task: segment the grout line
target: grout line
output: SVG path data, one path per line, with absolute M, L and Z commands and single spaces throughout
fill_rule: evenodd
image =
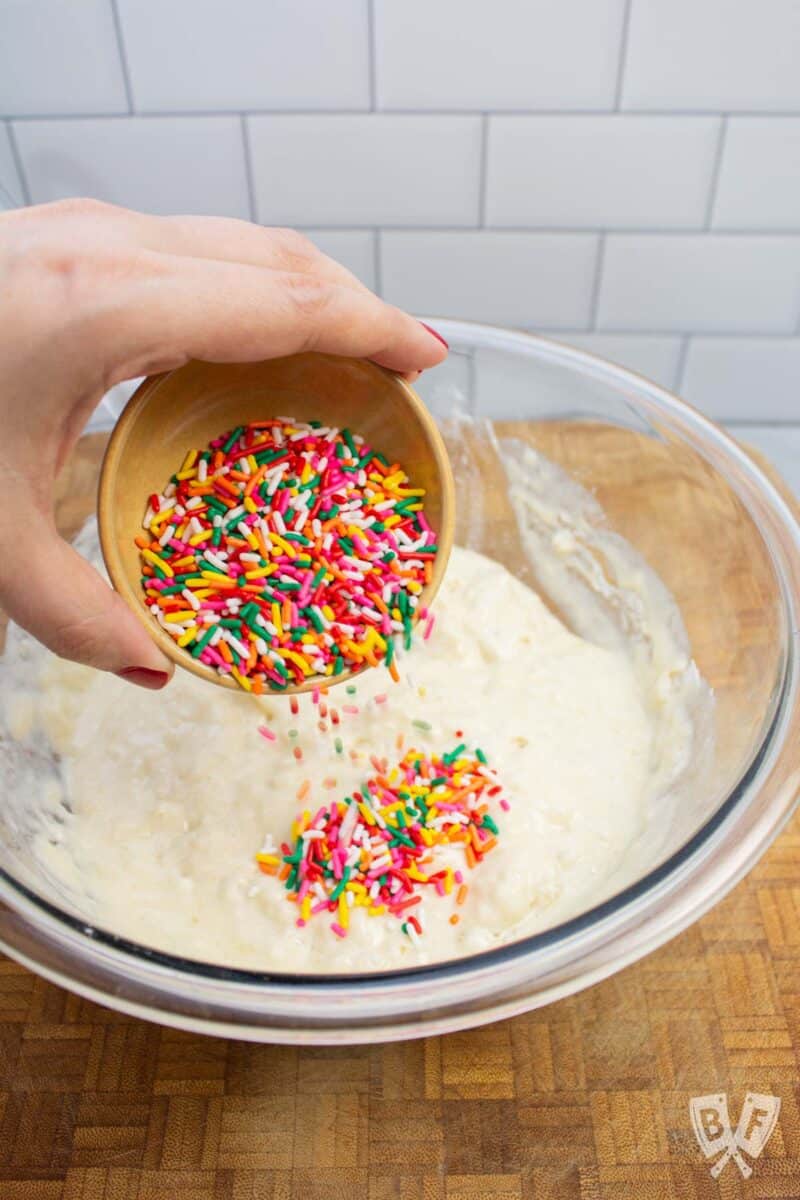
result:
M 478 224 L 479 228 L 486 228 L 486 219 L 488 188 L 488 172 L 489 136 L 490 126 L 488 113 L 483 113 L 481 120 L 481 137 L 480 142 L 479 167 Z
M 374 270 L 375 292 L 379 297 L 383 298 L 383 285 L 382 274 L 381 251 L 381 232 L 379 228 L 373 229 L 373 262 Z
M 597 332 L 597 321 L 602 278 L 605 258 L 606 238 L 605 234 L 601 233 L 598 241 L 597 256 L 590 303 L 590 320 L 588 332 Z
M 245 169 L 246 183 L 248 195 L 249 216 L 251 221 L 257 221 L 257 210 L 255 186 L 252 164 L 252 155 L 248 130 L 245 115 L 240 115 L 240 123 Z
M 621 102 L 626 64 L 630 22 L 631 18 L 632 0 L 625 0 L 625 5 L 620 43 L 620 53 L 615 91 L 614 110 L 619 113 Z
M 796 119 L 800 114 L 800 107 L 792 110 L 712 109 L 626 108 L 618 113 L 613 107 L 588 108 L 499 108 L 490 110 L 493 116 L 554 117 L 621 116 L 634 118 L 639 117 L 710 118 L 724 116 L 731 118 L 741 117 L 758 118 L 765 120 Z M 248 115 L 299 116 L 323 116 L 364 115 L 371 110 L 365 107 L 319 108 L 311 106 L 295 108 L 287 107 L 192 109 L 155 109 L 135 112 L 137 116 L 166 117 L 223 116 L 241 113 Z M 44 111 L 39 113 L 1 112 L 0 118 L 20 121 L 89 119 L 94 118 L 111 118 L 128 115 L 124 113 L 103 111 L 69 113 Z M 482 116 L 488 110 L 477 108 L 449 108 L 444 106 L 431 108 L 380 108 L 381 115 L 390 117 L 395 115 L 429 117 L 445 116 L 460 117 Z
M 7 127 L 12 156 L 19 178 L 23 196 L 24 204 L 29 205 L 32 203 L 31 192 L 16 137 L 14 127 L 12 122 L 8 122 Z
M 116 36 L 121 68 L 129 113 L 135 112 L 131 77 L 123 33 L 121 19 L 119 14 L 117 0 L 109 0 Z
M 713 160 L 709 191 L 704 223 L 705 231 L 711 231 L 713 215 L 717 199 L 728 126 L 727 117 L 724 113 L 721 120 L 720 128 Z
M 674 390 L 678 396 L 682 396 L 686 380 L 686 368 L 692 335 L 687 334 L 683 336 L 681 346 L 679 351 L 675 374 Z
M 367 0 L 367 26 L 368 48 L 368 64 L 370 111 L 375 112 L 377 108 L 377 42 L 375 0 Z
M 488 225 L 477 228 L 473 222 L 456 225 L 426 223 L 409 225 L 395 224 L 384 224 L 380 226 L 384 232 L 413 234 L 438 233 L 452 235 L 489 233 L 503 235 L 526 235 L 556 237 L 596 237 L 605 235 L 617 237 L 677 237 L 721 239 L 728 236 L 747 237 L 757 240 L 770 238 L 793 239 L 800 242 L 800 223 L 796 229 L 768 230 L 735 228 L 706 230 L 699 228 L 674 229 L 634 227 L 619 228 L 604 226 L 510 226 Z M 297 220 L 297 224 L 331 232 L 340 231 L 361 231 L 372 227 L 368 222 L 325 224 L 318 221 Z
M 723 421 L 727 426 L 739 428 L 747 427 L 751 428 L 760 427 L 779 430 L 783 429 L 800 431 L 800 421 L 788 419 L 777 419 L 742 417 L 735 417 L 727 418 L 723 417 L 713 419 Z

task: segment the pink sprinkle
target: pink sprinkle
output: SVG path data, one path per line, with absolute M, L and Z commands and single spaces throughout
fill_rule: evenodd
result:
M 501 808 L 505 811 L 510 811 L 510 806 L 509 802 L 505 799 L 503 797 L 500 801 Z
M 387 694 L 379 694 L 374 697 L 374 702 L 378 705 L 382 704 L 386 702 L 388 698 Z
M 316 706 L 319 702 L 320 698 L 320 689 L 318 686 L 313 688 L 312 695 L 312 701 Z
M 304 927 L 306 923 L 306 921 L 302 918 L 297 918 L 295 924 L 296 922 L 296 926 L 300 927 Z
M 268 741 L 276 741 L 276 734 L 265 725 L 259 725 L 258 730 L 259 734 Z
M 354 715 L 358 714 L 360 710 L 358 706 L 350 705 L 342 705 L 342 711 L 349 714 Z
M 338 937 L 343 938 L 347 936 L 346 932 L 338 922 L 333 922 L 330 927 L 331 929 Z
M 431 635 L 435 621 L 435 614 L 431 613 L 428 617 L 423 637 L 423 640 L 428 640 Z
M 463 881 L 463 873 L 459 870 L 454 871 L 454 877 L 455 883 L 460 885 Z

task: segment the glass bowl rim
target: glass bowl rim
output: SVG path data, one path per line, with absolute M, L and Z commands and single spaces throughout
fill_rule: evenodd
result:
M 136 961 L 140 966 L 172 971 L 207 984 L 241 985 L 258 990 L 274 985 L 309 993 L 344 992 L 395 983 L 399 985 L 459 979 L 492 966 L 507 965 L 564 943 L 624 913 L 691 862 L 741 804 L 769 753 L 789 696 L 790 684 L 797 681 L 797 651 L 794 638 L 789 636 L 780 683 L 772 703 L 772 714 L 759 744 L 734 785 L 703 824 L 679 848 L 637 880 L 590 908 L 553 926 L 496 947 L 436 963 L 359 973 L 292 973 L 228 967 L 148 947 L 72 915 L 38 894 L 0 865 L 3 900 L 14 908 L 8 897 L 18 893 L 48 923 L 62 926 L 84 943 Z M 776 487 L 732 437 L 693 406 L 646 377 L 588 351 L 536 334 L 488 324 L 432 315 L 422 318 L 456 343 L 461 335 L 471 339 L 470 353 L 478 349 L 513 352 L 597 377 L 612 385 L 634 386 L 637 395 L 624 397 L 634 411 L 644 408 L 647 416 L 663 416 L 677 420 L 680 435 L 704 460 L 705 438 L 739 468 L 789 536 L 800 566 L 800 526 Z M 797 615 L 800 598 L 796 602 L 771 554 L 784 605 L 784 616 Z M 108 421 L 93 425 L 86 433 L 109 430 L 117 414 L 108 411 Z M 747 499 L 726 476 L 726 481 L 755 520 Z M 796 630 L 796 622 L 789 620 L 786 627 Z M 760 522 L 756 522 L 762 539 L 765 535 Z

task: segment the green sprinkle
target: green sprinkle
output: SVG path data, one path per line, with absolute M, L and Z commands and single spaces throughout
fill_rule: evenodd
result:
M 428 733 L 432 728 L 431 724 L 425 720 L 415 719 L 411 723 L 415 728 Z
M 482 826 L 488 828 L 493 834 L 498 835 L 499 833 L 499 828 L 491 817 L 487 814 L 485 814 L 482 821 Z
M 475 755 L 478 761 L 486 766 L 488 760 L 485 754 L 482 749 L 476 747 L 475 751 Z
M 355 695 L 357 692 L 357 687 L 351 684 L 347 684 L 345 690 L 348 695 Z
M 191 656 L 195 658 L 199 658 L 203 651 L 210 641 L 214 634 L 215 630 L 215 625 L 211 625 L 202 636 L 194 645 L 191 650 Z
M 223 454 L 227 455 L 235 443 L 244 431 L 244 426 L 238 426 L 232 432 L 222 448 Z
M 340 755 L 343 751 L 343 745 L 341 737 L 337 736 L 334 740 L 334 744 L 336 753 Z

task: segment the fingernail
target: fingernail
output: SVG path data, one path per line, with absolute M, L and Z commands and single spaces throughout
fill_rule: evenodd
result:
M 159 690 L 167 684 L 170 675 L 165 671 L 157 670 L 140 667 L 131 667 L 114 672 L 117 676 L 144 688 L 152 690 Z
M 449 350 L 449 345 L 442 335 L 424 322 L 419 323 L 440 342 L 445 348 Z

